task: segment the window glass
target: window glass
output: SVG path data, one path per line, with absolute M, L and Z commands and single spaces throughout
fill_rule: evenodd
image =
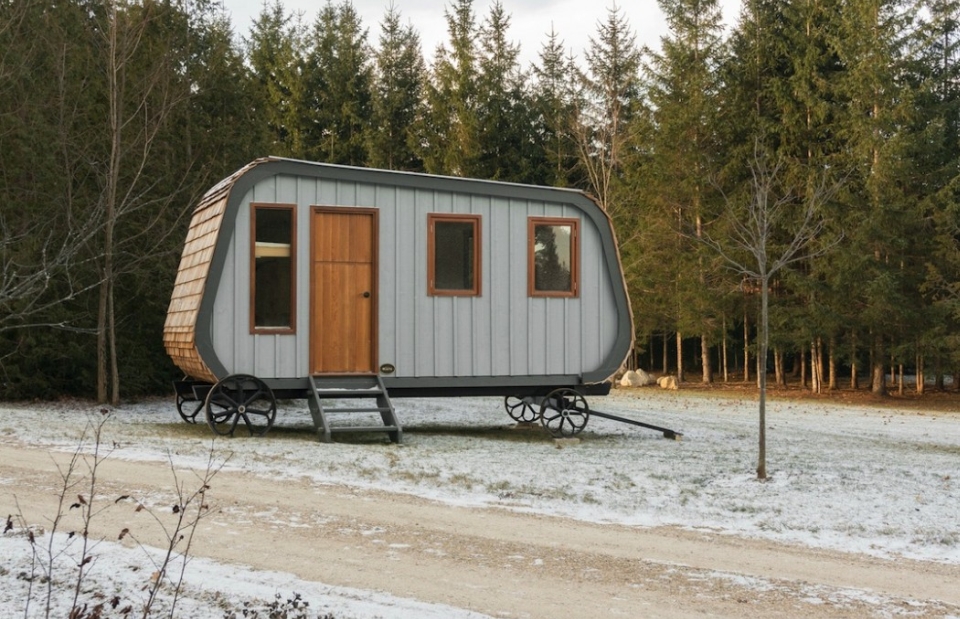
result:
M 429 294 L 434 295 L 480 295 L 479 255 L 479 216 L 437 215 L 430 215 L 428 225 L 430 231 L 429 248 Z
M 535 296 L 571 296 L 576 294 L 578 252 L 576 220 L 530 219 L 530 262 L 531 294 Z
M 293 280 L 294 262 L 293 238 L 294 226 L 294 212 L 290 207 L 254 207 L 254 240 L 253 309 L 253 328 L 279 329 L 292 329 L 294 324 Z

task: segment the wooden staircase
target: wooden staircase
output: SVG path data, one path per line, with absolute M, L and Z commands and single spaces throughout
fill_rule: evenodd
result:
M 332 433 L 386 432 L 391 441 L 398 444 L 402 442 L 402 430 L 398 417 L 381 379 L 378 375 L 310 375 L 311 392 L 308 402 L 315 426 L 321 442 L 332 442 Z M 378 413 L 383 425 L 352 423 L 341 425 L 331 425 L 330 420 L 331 416 L 354 415 L 354 419 L 361 417 L 368 421 L 372 413 Z M 356 406 L 343 406 L 343 400 L 367 400 L 366 405 Z M 336 406 L 324 405 L 324 401 L 335 402 Z

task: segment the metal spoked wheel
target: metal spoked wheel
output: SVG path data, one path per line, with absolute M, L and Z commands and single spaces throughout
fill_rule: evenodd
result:
M 196 419 L 201 410 L 203 410 L 205 404 L 204 400 L 200 400 L 186 396 L 181 394 L 177 394 L 176 399 L 177 410 L 182 419 L 188 423 L 196 423 Z
M 272 426 L 276 415 L 276 400 L 272 391 L 263 381 L 253 376 L 237 374 L 226 377 L 213 386 L 207 396 L 205 406 L 207 423 L 215 434 L 232 436 L 241 420 L 247 428 L 251 436 L 264 436 Z
M 527 423 L 533 422 L 538 418 L 539 414 L 534 405 L 532 397 L 508 396 L 505 399 L 504 404 L 507 414 L 513 419 L 518 422 Z
M 542 401 L 540 416 L 542 425 L 554 438 L 566 438 L 574 436 L 582 431 L 589 419 L 589 408 L 583 395 L 572 389 L 562 388 L 549 393 Z

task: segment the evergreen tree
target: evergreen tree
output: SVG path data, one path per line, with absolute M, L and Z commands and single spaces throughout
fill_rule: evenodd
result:
M 540 170 L 532 173 L 536 183 L 554 186 L 566 187 L 574 185 L 573 171 L 576 166 L 577 152 L 573 132 L 575 115 L 576 81 L 570 79 L 575 67 L 557 33 L 552 28 L 538 55 L 539 61 L 532 69 L 535 78 L 532 88 L 533 121 L 536 140 L 543 152 Z
M 304 67 L 303 30 L 299 21 L 287 13 L 279 0 L 271 4 L 264 4 L 262 11 L 254 22 L 246 42 L 247 58 L 253 72 L 254 86 L 250 103 L 256 115 L 256 124 L 264 133 L 262 140 L 269 150 L 268 154 L 298 158 L 307 158 L 305 107 L 306 89 L 303 76 Z
M 420 48 L 419 37 L 412 26 L 400 27 L 400 12 L 392 6 L 388 10 L 381 26 L 380 47 L 375 53 L 376 73 L 372 90 L 372 114 L 370 130 L 368 134 L 369 163 L 375 167 L 413 171 L 423 171 L 423 162 L 416 152 L 416 135 L 414 128 L 423 113 L 422 105 L 426 71 Z
M 916 183 L 925 190 L 920 205 L 920 218 L 924 224 L 923 234 L 930 242 L 923 292 L 927 302 L 923 333 L 918 339 L 917 361 L 918 389 L 922 392 L 921 377 L 924 357 L 942 359 L 954 369 L 960 367 L 960 282 L 960 167 L 960 19 L 960 4 L 955 0 L 931 0 L 924 3 L 930 16 L 917 30 L 913 38 L 912 75 L 916 91 L 914 120 L 912 124 L 913 145 L 908 157 L 916 163 Z
M 519 46 L 507 40 L 510 20 L 498 0 L 491 7 L 490 12 L 481 29 L 478 87 L 477 113 L 479 149 L 475 175 L 485 178 L 518 182 L 531 182 L 542 150 L 534 143 L 532 113 L 526 91 L 526 76 L 521 72 L 518 62 Z
M 783 32 L 790 54 L 784 66 L 785 73 L 774 96 L 781 111 L 777 152 L 783 163 L 784 182 L 792 186 L 795 194 L 800 197 L 817 190 L 819 170 L 839 170 L 843 149 L 837 129 L 839 111 L 837 85 L 843 70 L 835 46 L 841 5 L 831 0 L 805 0 L 786 4 L 783 10 Z M 847 327 L 848 309 L 845 297 L 831 282 L 835 269 L 835 255 L 827 255 L 817 260 L 803 261 L 784 271 L 777 282 L 780 293 L 775 315 L 779 328 L 775 341 L 780 349 L 789 346 L 802 350 L 810 347 L 810 388 L 819 392 L 825 385 L 823 354 L 826 347 L 835 368 L 836 342 Z M 841 217 L 836 203 L 821 204 L 826 221 L 834 228 Z M 835 385 L 836 377 L 831 375 L 829 383 Z
M 304 73 L 307 94 L 305 106 L 307 157 L 315 160 L 348 165 L 365 165 L 368 159 L 366 138 L 372 115 L 371 93 L 372 69 L 366 38 L 368 33 L 362 26 L 359 16 L 349 0 L 336 5 L 329 1 L 319 13 L 313 29 L 312 47 Z
M 585 56 L 586 70 L 579 74 L 583 87 L 584 99 L 578 102 L 580 106 L 575 130 L 580 166 L 587 180 L 589 190 L 595 195 L 602 208 L 616 218 L 622 206 L 614 195 L 623 171 L 623 159 L 634 142 L 630 133 L 632 122 L 640 109 L 641 85 L 639 75 L 641 57 L 634 34 L 621 10 L 615 6 L 608 10 L 607 20 L 598 24 L 597 36 L 591 36 Z
M 190 16 L 190 62 L 188 66 L 191 89 L 189 117 L 183 122 L 186 157 L 188 161 L 196 161 L 204 167 L 196 191 L 205 190 L 211 179 L 215 181 L 226 176 L 252 159 L 272 152 L 266 141 L 266 134 L 258 125 L 258 110 L 249 104 L 256 96 L 256 85 L 250 69 L 245 65 L 242 51 L 236 47 L 232 28 L 226 15 L 214 8 L 209 8 Z
M 848 236 L 838 262 L 858 279 L 858 313 L 863 338 L 870 344 L 871 390 L 879 395 L 886 392 L 884 369 L 889 361 L 891 334 L 912 320 L 917 306 L 917 267 L 911 259 L 916 254 L 911 244 L 917 239 L 915 198 L 904 191 L 909 185 L 912 164 L 904 156 L 909 145 L 903 130 L 907 123 L 911 94 L 900 78 L 904 75 L 902 47 L 907 26 L 901 3 L 888 0 L 858 0 L 847 4 L 841 16 L 837 49 L 845 70 L 838 82 L 838 91 L 844 102 L 838 133 L 844 143 L 844 168 L 849 175 L 844 207 L 844 228 Z
M 720 68 L 721 88 L 715 128 L 720 137 L 723 151 L 722 184 L 729 200 L 736 203 L 749 203 L 752 198 L 753 174 L 751 170 L 757 151 L 778 155 L 781 138 L 781 129 L 784 123 L 780 95 L 789 91 L 791 52 L 785 16 L 786 0 L 747 0 L 741 7 L 739 19 L 727 43 L 728 50 Z M 740 295 L 739 303 L 728 306 L 732 315 L 741 316 L 744 333 L 744 379 L 749 381 L 753 364 L 749 359 L 751 352 L 749 337 L 753 327 L 759 323 L 759 290 L 753 282 L 743 281 L 736 288 Z M 776 326 L 769 336 L 776 347 L 783 344 L 782 296 L 778 295 L 770 311 L 770 323 Z M 713 235 L 722 237 L 722 233 L 711 231 Z M 759 366 L 765 366 L 766 359 Z
M 705 224 L 714 218 L 717 208 L 717 186 L 718 137 L 715 131 L 719 84 L 717 68 L 720 61 L 721 14 L 716 0 L 660 0 L 660 6 L 666 15 L 670 32 L 662 41 L 662 53 L 653 54 L 648 70 L 650 84 L 649 95 L 655 129 L 649 145 L 655 153 L 654 163 L 645 184 L 644 201 L 658 209 L 649 215 L 677 222 L 674 239 L 660 239 L 676 247 L 673 271 L 667 280 L 675 283 L 673 305 L 676 309 L 676 332 L 701 332 L 702 382 L 712 382 L 711 343 L 719 331 L 719 291 L 714 286 L 719 270 L 710 263 L 714 256 L 702 246 L 685 240 L 687 234 L 702 238 Z M 683 379 L 682 367 L 678 367 L 678 378 Z
M 473 10 L 473 0 L 456 0 L 445 12 L 449 37 L 449 50 L 442 43 L 437 49 L 431 77 L 426 88 L 426 110 L 420 130 L 419 153 L 428 172 L 458 176 L 474 176 L 480 152 L 478 106 L 478 54 L 477 47 L 478 31 Z

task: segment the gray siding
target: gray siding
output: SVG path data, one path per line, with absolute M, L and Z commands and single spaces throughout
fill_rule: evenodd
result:
M 310 206 L 371 206 L 379 209 L 379 364 L 392 363 L 399 378 L 553 375 L 579 375 L 599 367 L 615 344 L 618 323 L 613 287 L 623 283 L 613 280 L 603 256 L 599 232 L 593 222 L 572 205 L 277 174 L 258 181 L 241 200 L 214 303 L 210 328 L 213 347 L 229 372 L 251 373 L 262 378 L 294 378 L 308 375 Z M 297 204 L 297 322 L 295 335 L 250 335 L 249 330 L 250 202 Z M 431 297 L 427 295 L 427 213 L 470 213 L 482 216 L 482 295 L 478 297 Z M 527 294 L 527 218 L 532 216 L 580 219 L 580 295 L 576 298 L 530 298 Z

